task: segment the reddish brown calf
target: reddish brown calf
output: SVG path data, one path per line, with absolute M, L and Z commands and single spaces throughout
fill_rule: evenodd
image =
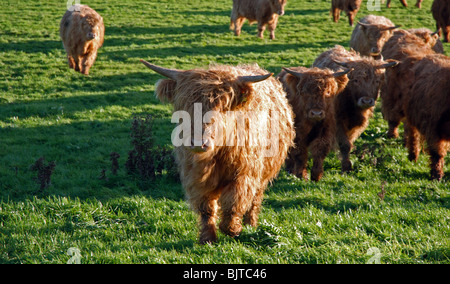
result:
M 344 89 L 348 81 L 347 74 L 350 70 L 343 72 L 335 72 L 328 69 L 297 67 L 295 68 L 285 69 L 278 76 L 286 91 L 289 102 L 293 109 L 295 116 L 295 126 L 296 130 L 295 147 L 290 150 L 286 165 L 288 171 L 307 180 L 307 171 L 308 149 L 311 153 L 313 158 L 313 166 L 311 172 L 311 180 L 315 181 L 319 181 L 323 175 L 323 161 L 333 146 L 336 126 L 335 120 L 334 103 L 335 96 Z

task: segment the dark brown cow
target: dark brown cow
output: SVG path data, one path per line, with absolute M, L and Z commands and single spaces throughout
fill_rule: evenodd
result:
M 313 66 L 321 68 L 329 68 L 333 70 L 338 70 L 343 66 L 354 70 L 348 75 L 349 81 L 345 89 L 337 97 L 335 102 L 336 124 L 336 139 L 342 155 L 342 171 L 347 172 L 352 170 L 352 165 L 350 159 L 350 152 L 353 146 L 353 143 L 367 127 L 369 123 L 369 119 L 373 114 L 374 109 L 386 68 L 395 66 L 399 62 L 386 62 L 368 57 L 363 57 L 354 51 L 348 51 L 341 46 L 337 46 L 323 53 L 314 61 Z
M 64 47 L 67 53 L 69 67 L 88 76 L 90 69 L 94 63 L 97 57 L 97 50 L 103 45 L 105 28 L 104 26 L 103 19 L 96 11 L 85 5 L 73 5 L 65 14 L 60 23 L 60 36 L 63 42 Z
M 331 13 L 333 17 L 333 21 L 337 23 L 339 20 L 341 11 L 345 11 L 348 17 L 350 27 L 351 26 L 353 26 L 354 20 L 360 8 L 362 1 L 363 0 L 332 0 L 332 2 Z
M 264 191 L 269 183 L 278 173 L 287 155 L 288 149 L 292 146 L 295 133 L 293 115 L 281 83 L 268 72 L 255 65 L 243 65 L 237 66 L 219 65 L 211 66 L 208 70 L 198 69 L 184 71 L 167 69 L 142 61 L 149 68 L 168 78 L 158 82 L 155 93 L 160 100 L 170 102 L 174 108 L 174 115 L 177 114 L 188 127 L 182 131 L 184 142 L 175 148 L 175 154 L 181 181 L 191 207 L 200 215 L 200 243 L 211 243 L 217 241 L 216 224 L 220 205 L 222 214 L 219 227 L 222 232 L 233 237 L 239 235 L 242 229 L 242 217 L 245 223 L 256 227 Z M 193 127 L 195 135 L 186 135 Z M 179 137 L 179 133 L 172 136 L 172 142 Z M 242 117 L 238 121 L 232 117 Z M 199 123 L 200 130 L 195 131 Z
M 434 0 L 434 1 L 431 8 L 432 14 L 436 22 L 436 28 L 439 33 L 440 36 L 441 34 L 441 30 L 443 34 L 445 42 L 449 42 L 450 38 L 450 1 L 446 0 Z
M 372 56 L 377 59 L 379 58 L 384 44 L 385 44 L 393 34 L 394 30 L 399 27 L 394 25 L 389 19 L 383 16 L 368 15 L 358 21 L 358 22 L 352 33 L 350 41 L 350 47 L 362 55 L 367 56 Z
M 295 147 L 290 150 L 288 159 L 286 163 L 287 170 L 298 177 L 302 177 L 307 180 L 307 172 L 308 148 L 312 154 L 313 160 L 313 166 L 311 172 L 311 179 L 314 181 L 319 181 L 323 174 L 323 161 L 333 146 L 334 145 L 336 124 L 335 122 L 334 99 L 345 87 L 348 81 L 347 74 L 350 70 L 343 72 L 335 72 L 328 69 L 297 67 L 295 68 L 285 69 L 278 76 L 284 87 L 287 93 L 288 100 L 292 107 L 295 115 L 295 126 L 296 130 Z
M 450 58 L 444 55 L 438 54 L 426 56 L 415 64 L 413 71 L 415 75 L 415 82 L 409 94 L 405 99 L 405 112 L 408 124 L 408 146 L 410 158 L 417 158 L 417 153 L 420 151 L 419 134 L 424 137 L 427 145 L 427 151 L 430 156 L 430 173 L 431 179 L 441 180 L 444 175 L 444 159 L 450 146 Z
M 423 0 L 417 0 L 416 4 L 415 5 L 416 7 L 421 8 L 421 4 Z M 408 5 L 406 0 L 400 0 L 401 4 L 405 7 L 408 7 Z M 390 7 L 391 0 L 387 0 L 387 3 L 386 5 L 389 9 Z
M 388 133 L 388 137 L 393 138 L 398 138 L 398 128 L 400 124 L 404 119 L 405 115 L 403 109 L 403 98 L 408 92 L 415 80 L 414 75 L 411 70 L 416 62 L 426 55 L 435 53 L 437 35 L 433 35 L 433 39 L 425 40 L 423 32 L 419 30 L 411 32 L 403 30 L 397 30 L 384 46 L 382 56 L 387 59 L 394 59 L 400 61 L 399 65 L 386 71 L 386 79 L 381 91 L 382 104 L 381 109 L 384 119 L 388 122 L 389 128 Z
M 275 31 L 278 21 L 278 17 L 284 15 L 284 8 L 288 0 L 233 0 L 233 7 L 231 15 L 231 20 L 230 29 L 234 30 L 236 36 L 240 35 L 242 26 L 245 20 L 248 19 L 251 25 L 254 22 L 258 22 L 258 37 L 262 38 L 267 25 L 270 32 L 270 39 L 275 39 Z

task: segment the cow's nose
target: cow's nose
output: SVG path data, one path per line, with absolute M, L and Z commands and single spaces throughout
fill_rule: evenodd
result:
M 308 113 L 310 119 L 317 120 L 322 120 L 324 118 L 325 114 L 323 110 L 317 109 L 313 109 L 309 111 L 309 115 Z
M 372 98 L 365 97 L 361 97 L 359 100 L 358 105 L 363 108 L 367 108 L 372 107 L 375 105 L 375 100 Z
M 280 10 L 279 12 L 278 10 L 278 14 L 281 16 L 283 16 L 285 12 L 284 10 Z
M 190 147 L 191 151 L 192 151 L 196 153 L 201 153 L 209 151 L 213 149 L 214 147 L 214 145 L 211 139 L 202 139 L 201 141 L 197 141 L 193 139 L 192 138 Z

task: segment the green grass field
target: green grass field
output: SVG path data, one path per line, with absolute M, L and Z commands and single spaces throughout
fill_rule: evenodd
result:
M 147 69 L 139 62 L 141 58 L 162 66 L 183 69 L 206 67 L 211 63 L 232 64 L 257 62 L 262 67 L 276 74 L 284 67 L 309 66 L 320 53 L 337 44 L 348 47 L 351 30 L 344 15 L 338 24 L 333 23 L 329 14 L 330 0 L 288 0 L 285 16 L 280 18 L 275 40 L 269 41 L 267 31 L 263 40 L 256 38 L 256 26 L 245 24 L 241 36 L 237 39 L 228 28 L 232 1 L 171 0 L 151 1 L 136 0 L 80 1 L 95 9 L 103 16 L 106 28 L 105 42 L 88 78 L 69 69 L 59 34 L 59 22 L 66 9 L 66 0 L 34 1 L 3 0 L 0 12 L 0 263 L 67 263 L 71 258 L 69 248 L 79 249 L 81 263 L 364 263 L 378 261 L 382 263 L 450 263 L 450 158 L 446 159 L 446 175 L 441 182 L 429 181 L 428 157 L 422 154 L 417 163 L 409 162 L 401 140 L 386 139 L 387 124 L 382 118 L 378 107 L 369 127 L 357 141 L 352 160 L 356 171 L 343 175 L 337 153 L 332 153 L 326 158 L 324 179 L 317 183 L 302 181 L 282 171 L 266 193 L 258 229 L 246 227 L 236 240 L 220 234 L 216 245 L 197 245 L 197 218 L 185 201 L 181 185 L 163 175 L 150 183 L 126 172 L 124 165 L 131 149 L 130 130 L 133 117 L 150 114 L 154 117 L 154 137 L 156 145 L 170 145 L 171 123 L 171 106 L 159 103 L 153 94 L 155 82 L 162 77 Z M 357 18 L 373 13 L 386 16 L 404 28 L 435 27 L 430 11 L 431 0 L 425 0 L 422 9 L 402 7 L 398 1 L 393 1 L 391 10 L 382 6 L 381 11 L 368 12 L 365 0 Z M 41 189 L 31 165 L 41 157 L 56 163 L 49 188 Z M 118 176 L 111 174 L 110 152 L 120 153 Z M 450 44 L 444 44 L 446 53 L 450 54 Z M 99 179 L 104 169 L 108 179 Z M 386 194 L 380 197 L 383 188 Z

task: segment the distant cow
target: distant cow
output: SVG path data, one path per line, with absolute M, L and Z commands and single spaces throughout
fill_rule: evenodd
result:
M 362 1 L 363 0 L 332 0 L 332 2 L 331 13 L 333 17 L 333 21 L 337 23 L 339 20 L 341 11 L 345 11 L 348 17 L 350 26 L 353 26 L 354 20 L 360 8 Z
M 258 37 L 262 38 L 267 25 L 270 32 L 270 39 L 275 39 L 275 31 L 278 21 L 278 17 L 284 15 L 284 8 L 288 0 L 233 0 L 233 7 L 231 15 L 231 22 L 230 29 L 234 30 L 236 36 L 240 35 L 242 26 L 245 20 L 248 19 L 250 23 L 258 22 Z
M 421 8 L 421 4 L 423 0 L 417 0 L 416 4 L 415 5 L 416 7 Z M 400 0 L 400 1 L 404 7 L 408 7 L 407 1 L 405 0 Z M 390 8 L 390 4 L 391 0 L 387 0 L 387 2 L 386 6 L 389 8 Z
M 383 16 L 368 15 L 358 21 L 358 22 L 352 33 L 350 43 L 350 47 L 362 55 L 367 56 L 372 56 L 377 59 L 381 57 L 380 56 L 383 46 L 388 39 L 393 35 L 394 30 L 400 26 L 395 26 L 389 19 Z
M 439 33 L 440 36 L 442 31 L 444 35 L 444 40 L 445 42 L 449 42 L 450 38 L 450 1 L 446 0 L 434 0 L 434 1 L 431 8 L 432 14 L 436 22 L 436 28 Z
M 328 69 L 297 67 L 295 68 L 285 69 L 278 76 L 284 87 L 287 93 L 287 97 L 293 109 L 295 116 L 295 126 L 296 132 L 295 147 L 290 150 L 286 164 L 287 170 L 298 177 L 302 177 L 307 180 L 307 173 L 308 149 L 312 153 L 313 165 L 311 172 L 311 180 L 315 181 L 319 181 L 323 174 L 323 162 L 327 155 L 334 145 L 336 124 L 335 121 L 334 102 L 335 96 L 344 89 L 348 81 L 347 74 L 350 70 L 339 72 L 335 72 Z
M 409 91 L 412 85 L 415 81 L 414 74 L 411 70 L 415 63 L 423 57 L 429 54 L 434 54 L 436 50 L 442 49 L 442 47 L 437 49 L 437 35 L 428 37 L 422 30 L 412 30 L 412 32 L 403 30 L 397 30 L 391 38 L 386 43 L 383 48 L 382 56 L 387 59 L 392 59 L 400 61 L 399 65 L 386 71 L 386 76 L 385 85 L 382 87 L 381 94 L 382 103 L 381 110 L 384 119 L 388 122 L 389 128 L 388 133 L 388 137 L 393 138 L 398 138 L 398 128 L 400 124 L 404 119 L 405 115 L 403 109 L 403 98 Z
M 374 60 L 373 58 L 360 56 L 357 52 L 345 50 L 342 46 L 337 46 L 323 53 L 314 61 L 313 66 L 321 68 L 329 68 L 333 70 L 339 70 L 342 66 L 347 68 L 354 69 L 348 76 L 349 81 L 346 87 L 337 97 L 335 101 L 336 123 L 337 123 L 336 134 L 336 138 L 342 157 L 342 170 L 345 172 L 351 171 L 352 167 L 350 159 L 350 152 L 353 146 L 353 143 L 367 127 L 369 123 L 369 119 L 373 114 L 374 109 L 381 85 L 384 78 L 385 68 L 392 67 L 399 63 L 395 61 L 391 62 L 387 62 L 380 60 Z
M 97 57 L 97 50 L 103 45 L 105 28 L 104 26 L 103 19 L 96 11 L 85 5 L 73 5 L 64 15 L 60 23 L 60 36 L 63 42 L 64 47 L 67 53 L 69 67 L 88 76 L 90 69 L 94 63 Z
M 430 156 L 430 173 L 431 179 L 441 180 L 444 175 L 444 159 L 450 146 L 450 58 L 444 55 L 438 54 L 434 55 L 428 55 L 416 63 L 413 69 L 415 76 L 415 82 L 409 94 L 405 100 L 405 111 L 409 129 L 408 148 L 411 155 L 419 152 L 419 133 L 424 136 L 427 146 L 427 151 Z
M 281 83 L 256 65 L 244 65 L 236 66 L 220 65 L 210 66 L 209 70 L 197 69 L 184 71 L 167 69 L 142 61 L 146 66 L 169 79 L 160 80 L 157 84 L 155 93 L 159 99 L 173 104 L 175 114 L 185 114 L 189 117 L 182 116 L 183 123 L 190 120 L 195 131 L 193 136 L 182 133 L 186 140 L 183 145 L 175 148 L 175 154 L 180 174 L 180 178 L 191 207 L 200 214 L 200 244 L 216 242 L 216 220 L 220 205 L 222 215 L 219 227 L 222 232 L 233 237 L 239 235 L 242 229 L 242 216 L 245 223 L 256 227 L 264 191 L 268 184 L 277 174 L 287 155 L 288 149 L 292 146 L 295 133 L 293 115 Z M 223 139 L 223 135 L 219 135 L 222 125 L 226 130 L 226 145 Z M 234 113 L 244 117 L 237 122 L 232 118 Z M 273 155 L 265 155 L 268 147 L 274 149 Z M 196 126 L 200 123 L 200 137 L 196 137 Z

